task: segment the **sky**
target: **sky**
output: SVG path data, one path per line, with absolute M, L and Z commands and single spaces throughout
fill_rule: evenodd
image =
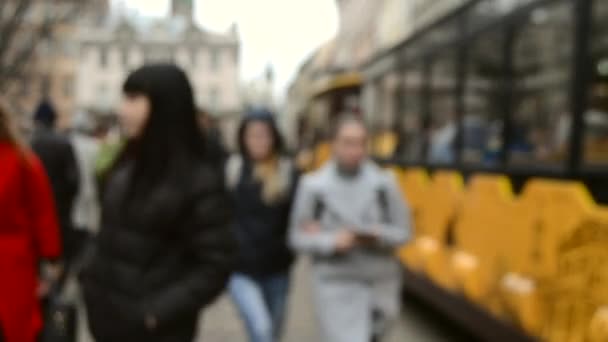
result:
M 195 15 L 199 24 L 212 31 L 226 31 L 232 23 L 238 24 L 241 40 L 241 78 L 244 82 L 262 76 L 267 64 L 273 64 L 276 78 L 275 94 L 281 98 L 284 96 L 290 83 L 302 62 L 319 46 L 334 36 L 338 25 L 337 11 L 333 0 L 195 0 Z M 121 2 L 130 9 L 136 10 L 145 16 L 162 17 L 169 12 L 170 0 L 113 0 L 115 5 Z

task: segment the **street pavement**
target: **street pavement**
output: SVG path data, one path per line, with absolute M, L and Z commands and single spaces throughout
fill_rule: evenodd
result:
M 309 272 L 310 266 L 306 259 L 301 259 L 296 266 L 292 279 L 292 290 L 284 339 L 283 342 L 314 342 L 319 341 L 313 307 L 313 302 L 311 292 Z M 241 321 L 230 299 L 225 295 L 205 311 L 201 318 L 198 336 L 195 342 L 247 342 Z M 442 342 L 457 341 L 451 337 L 449 332 L 444 329 L 434 321 L 433 317 L 427 314 L 421 315 L 418 308 L 411 308 L 406 305 L 402 319 L 385 342 Z M 81 324 L 79 334 L 78 342 L 93 342 L 86 332 L 85 324 Z M 86 318 L 81 314 L 81 322 Z

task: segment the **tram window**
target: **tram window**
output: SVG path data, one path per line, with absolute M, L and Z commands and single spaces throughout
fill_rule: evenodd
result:
M 446 164 L 454 162 L 455 156 L 455 145 L 457 130 L 456 95 L 457 85 L 457 70 L 456 66 L 457 58 L 456 53 L 451 52 L 434 59 L 431 70 L 430 97 L 430 116 L 428 159 L 429 162 L 435 164 Z
M 538 8 L 530 12 L 525 23 L 515 27 L 513 62 L 514 89 L 512 103 L 511 127 L 508 148 L 510 164 L 548 164 L 558 165 L 565 160 L 571 124 L 569 97 L 570 73 L 572 62 L 573 38 L 574 26 L 572 1 L 561 1 L 550 6 Z
M 462 158 L 464 163 L 484 164 L 491 166 L 499 162 L 503 147 L 503 95 L 502 86 L 504 78 L 504 60 L 502 50 L 504 38 L 504 31 L 489 31 L 469 44 L 467 51 L 466 80 L 464 91 L 464 101 L 465 111 L 462 124 L 463 144 Z
M 608 165 L 608 3 L 604 0 L 595 0 L 593 4 L 593 13 L 591 43 L 591 57 L 593 69 L 591 83 L 589 86 L 589 99 L 588 108 L 585 114 L 585 125 L 584 154 L 585 162 L 589 165 Z
M 406 162 L 420 162 L 424 144 L 424 133 L 422 121 L 423 103 L 423 76 L 422 67 L 420 64 L 420 68 L 411 68 L 406 71 L 403 77 L 403 82 L 400 91 L 400 98 L 397 115 L 398 142 L 395 154 L 395 157 Z
M 469 14 L 469 29 L 475 30 L 475 29 L 483 26 L 517 9 L 534 1 L 535 0 L 484 0 L 477 3 L 473 8 Z

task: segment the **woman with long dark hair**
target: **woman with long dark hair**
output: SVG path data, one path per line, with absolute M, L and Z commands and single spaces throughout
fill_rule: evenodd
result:
M 228 227 L 230 215 L 228 199 L 223 184 L 221 169 L 209 161 L 197 123 L 192 89 L 186 75 L 177 67 L 170 65 L 149 65 L 136 70 L 127 78 L 123 88 L 124 96 L 119 115 L 122 127 L 128 141 L 113 167 L 105 177 L 102 202 L 102 221 L 94 252 L 83 273 L 84 293 L 88 311 L 90 329 L 97 342 L 128 341 L 190 341 L 194 338 L 199 310 L 209 304 L 223 290 L 231 270 L 233 250 L 232 233 Z
M 283 149 L 283 141 L 273 118 L 273 114 L 266 110 L 257 109 L 247 113 L 240 127 L 238 136 L 239 140 L 240 153 L 229 158 L 226 168 L 226 178 L 235 206 L 234 224 L 238 243 L 240 258 L 229 285 L 231 295 L 243 319 L 251 342 L 271 342 L 280 340 L 282 324 L 284 319 L 289 285 L 289 272 L 293 257 L 287 246 L 287 237 L 288 219 L 297 179 L 295 168 L 291 160 L 282 155 Z
M 38 264 L 43 260 L 55 265 L 61 251 L 58 220 L 49 182 L 41 162 L 33 153 L 22 144 L 13 120 L 7 111 L 0 104 L 0 273 L 1 277 L 0 284 L 0 340 L 6 342 L 34 342 L 42 327 L 42 318 L 39 301 L 49 290 L 48 282 L 38 280 Z M 54 266 L 55 279 L 59 276 L 57 272 L 58 266 Z

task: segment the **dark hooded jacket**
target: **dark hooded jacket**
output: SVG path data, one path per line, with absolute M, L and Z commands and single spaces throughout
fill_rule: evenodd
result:
M 199 312 L 222 292 L 233 266 L 234 245 L 233 234 L 229 228 L 231 208 L 224 184 L 223 174 L 212 153 L 201 145 L 202 138 L 196 124 L 192 91 L 185 73 L 173 65 L 148 65 L 137 70 L 128 77 L 122 90 L 127 94 L 140 93 L 148 97 L 151 110 L 145 129 L 140 136 L 129 140 L 104 179 L 101 227 L 91 254 L 85 259 L 82 275 L 83 290 L 88 313 L 90 331 L 97 342 L 149 342 L 192 341 L 196 329 Z M 156 324 L 146 324 L 146 317 L 156 319 Z
M 274 149 L 276 153 L 280 154 L 283 148 L 283 144 L 271 112 L 258 109 L 249 111 L 246 115 L 239 130 L 239 147 L 241 154 L 230 158 L 226 169 L 228 178 L 235 178 L 234 184 L 229 184 L 234 205 L 234 224 L 239 250 L 239 259 L 236 271 L 255 276 L 271 275 L 288 271 L 293 261 L 293 255 L 287 245 L 287 233 L 289 217 L 298 179 L 298 174 L 291 160 L 286 157 L 281 157 L 279 162 L 280 168 L 287 167 L 289 171 L 283 172 L 279 171 L 277 176 L 287 177 L 287 187 L 282 197 L 274 203 L 270 204 L 264 202 L 262 198 L 262 186 L 254 176 L 254 164 L 247 155 L 244 140 L 245 128 L 250 121 L 263 121 L 268 123 L 274 133 L 275 144 Z M 238 170 L 233 170 L 232 164 L 236 157 L 241 160 Z M 236 172 L 239 176 L 230 175 Z
M 215 165 L 201 162 L 197 165 L 191 165 L 191 172 L 183 176 L 180 183 L 165 184 L 152 191 L 146 201 L 139 202 L 136 206 L 128 205 L 128 180 L 134 168 L 126 165 L 114 171 L 107 181 L 103 202 L 103 225 L 97 238 L 96 248 L 82 275 L 91 331 L 101 341 L 191 341 L 200 309 L 208 304 L 221 293 L 232 267 L 234 246 L 231 233 L 227 226 L 230 215 L 230 207 L 222 185 L 223 180 Z M 152 314 L 158 321 L 158 328 L 154 331 L 148 331 L 144 324 L 146 314 Z
M 78 242 L 72 226 L 72 212 L 79 185 L 79 170 L 73 147 L 67 137 L 57 133 L 54 129 L 56 118 L 56 112 L 49 102 L 44 101 L 39 105 L 34 118 L 36 126 L 31 142 L 33 150 L 40 159 L 49 177 L 59 217 L 65 256 L 69 261 L 75 252 Z

